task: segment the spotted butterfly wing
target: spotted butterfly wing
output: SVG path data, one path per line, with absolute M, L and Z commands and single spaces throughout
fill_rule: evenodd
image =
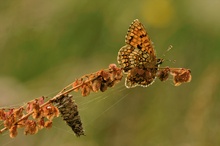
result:
M 131 88 L 137 86 L 141 86 L 146 87 L 151 84 L 152 84 L 156 77 L 156 75 L 158 67 L 158 59 L 156 59 L 156 54 L 153 47 L 152 43 L 144 27 L 140 22 L 138 19 L 135 19 L 130 26 L 126 35 L 125 40 L 126 45 L 121 48 L 118 53 L 118 62 L 121 67 L 123 70 L 127 75 L 125 85 L 127 88 Z

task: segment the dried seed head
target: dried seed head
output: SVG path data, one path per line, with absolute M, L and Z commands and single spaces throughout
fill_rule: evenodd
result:
M 36 112 L 35 110 L 32 115 L 33 119 L 40 119 L 42 116 L 42 111 L 40 110 Z
M 86 96 L 90 94 L 90 90 L 91 88 L 89 83 L 91 82 L 87 83 L 84 83 L 81 87 L 81 92 L 82 96 Z
M 166 81 L 168 79 L 170 71 L 170 69 L 168 67 L 164 69 L 160 69 L 158 72 L 157 77 L 162 81 Z
M 9 130 L 9 134 L 10 132 L 9 136 L 12 138 L 16 137 L 18 133 L 17 130 L 17 125 L 13 125 Z
M 110 64 L 109 67 L 109 71 L 113 73 L 111 73 L 111 78 L 112 82 L 114 80 L 121 80 L 123 76 L 123 73 L 121 72 L 123 72 L 121 68 L 117 68 L 116 64 Z
M 109 70 L 114 70 L 112 71 L 117 70 L 119 69 L 119 67 L 118 69 L 116 64 L 110 64 L 109 66 Z
M 12 115 L 8 115 L 4 121 L 3 123 L 5 124 L 3 125 L 9 129 L 11 128 L 16 120 L 15 116 L 13 115 L 15 114 L 10 114 Z
M 49 104 L 45 106 L 42 108 L 42 110 L 44 117 L 45 117 L 51 121 L 55 116 L 58 117 L 59 115 L 59 110 L 57 109 L 58 108 L 51 104 Z
M 78 80 L 78 78 L 75 82 L 74 81 L 72 85 L 73 87 L 74 88 L 79 85 L 82 84 L 82 79 Z M 78 92 L 79 88 L 80 87 L 77 88 L 73 91 Z
M 46 97 L 43 96 L 39 98 L 38 97 L 38 101 L 39 105 L 42 105 L 44 102 L 44 98 Z
M 32 115 L 33 119 L 38 119 L 42 117 L 42 111 L 38 102 L 37 101 L 32 103 L 33 110 L 33 114 Z
M 27 113 L 31 112 L 33 108 L 33 104 L 32 106 L 33 102 L 28 102 L 25 110 L 26 110 Z
M 101 69 L 100 76 L 102 76 L 103 80 L 105 81 L 109 80 L 110 76 L 110 73 L 106 71 L 102 70 Z
M 25 127 L 26 122 L 28 119 L 28 117 L 24 118 L 23 117 L 23 121 L 22 119 L 21 121 L 17 123 L 17 126 L 18 128 Z
M 180 68 L 182 69 L 175 69 L 171 70 L 170 74 L 173 75 L 173 81 L 175 86 L 178 86 L 182 84 L 182 83 L 186 83 L 191 81 L 192 77 L 191 76 L 191 71 L 188 69 Z
M 37 122 L 39 129 L 43 129 L 45 125 L 45 120 L 44 119 L 46 118 L 43 117 Z
M 103 78 L 99 77 L 98 78 L 92 81 L 92 85 L 91 85 L 93 93 L 94 92 L 98 92 L 100 89 L 102 81 L 102 79 Z
M 81 92 L 82 96 L 86 96 L 90 94 L 90 91 L 96 92 L 100 90 L 100 91 L 104 92 L 108 87 L 112 87 L 119 82 L 120 82 L 123 76 L 123 72 L 121 68 L 116 68 L 118 67 L 114 64 L 110 64 L 108 70 L 101 70 L 91 74 L 84 76 L 79 79 L 78 79 L 72 84 L 73 88 L 74 88 L 79 85 L 82 85 L 73 91 L 76 91 L 81 90 Z
M 27 135 L 27 134 L 31 134 L 32 135 L 37 133 L 38 131 L 38 127 L 36 122 L 32 120 L 27 120 L 25 124 L 24 134 Z
M 123 75 L 123 71 L 121 69 L 117 69 L 119 70 L 116 70 L 115 75 L 115 79 L 120 81 L 122 79 Z
M 22 108 L 15 109 L 14 112 L 15 118 L 18 119 L 22 117 L 23 115 L 23 111 L 25 110 L 21 107 Z

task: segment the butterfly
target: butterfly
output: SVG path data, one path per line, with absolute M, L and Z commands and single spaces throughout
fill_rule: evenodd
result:
M 135 19 L 130 26 L 128 30 L 127 34 L 125 38 L 125 46 L 121 47 L 121 48 L 118 53 L 117 60 L 124 73 L 128 75 L 126 77 L 125 86 L 128 88 L 132 88 L 138 86 L 146 87 L 152 84 L 154 81 L 156 77 L 159 65 L 163 62 L 163 59 L 157 59 L 155 50 L 154 49 L 153 44 L 150 39 L 142 23 L 137 19 Z

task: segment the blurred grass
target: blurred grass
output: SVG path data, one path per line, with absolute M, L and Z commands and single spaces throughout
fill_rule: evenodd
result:
M 76 138 L 61 119 L 57 118 L 52 129 L 40 131 L 36 136 L 23 136 L 21 131 L 16 139 L 11 140 L 7 135 L 0 135 L 0 145 L 14 145 L 20 142 L 23 146 L 30 145 L 44 145 L 48 144 L 55 145 L 88 145 L 92 146 L 101 145 L 161 145 L 165 146 L 176 145 L 182 146 L 187 145 L 197 146 L 220 145 L 219 136 L 220 127 L 219 104 L 219 81 L 220 41 L 220 22 L 218 18 L 219 11 L 218 6 L 219 2 L 215 0 L 207 1 L 173 1 L 169 0 L 127 1 L 72 1 L 68 0 L 60 1 L 23 1 L 0 1 L 0 91 L 0 106 L 8 106 L 17 105 L 42 95 L 52 95 L 76 78 L 103 68 L 107 68 L 109 63 L 116 63 L 117 52 L 124 43 L 124 37 L 131 22 L 137 18 L 144 24 L 155 46 L 158 56 L 162 56 L 167 47 L 171 44 L 175 47 L 165 55 L 165 59 L 176 59 L 177 63 L 165 62 L 163 66 L 183 67 L 191 69 L 193 78 L 191 83 L 185 84 L 175 88 L 170 81 L 163 83 L 157 80 L 152 86 L 145 88 L 125 89 L 122 83 L 104 93 L 97 93 L 83 99 L 78 93 L 73 93 L 80 109 L 87 136 Z

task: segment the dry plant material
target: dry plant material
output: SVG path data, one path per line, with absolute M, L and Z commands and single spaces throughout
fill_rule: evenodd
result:
M 108 70 L 101 70 L 97 72 L 87 75 L 84 76 L 72 83 L 72 88 L 75 88 L 74 91 L 81 91 L 82 96 L 87 96 L 91 93 L 89 92 L 95 92 L 102 91 L 102 92 L 106 91 L 108 87 L 112 87 L 119 82 L 120 82 L 123 76 L 121 68 L 119 68 L 114 64 L 110 64 Z M 66 90 L 65 88 L 64 92 Z M 79 86 L 80 85 L 82 86 Z M 77 87 L 78 86 L 80 87 Z
M 175 86 L 178 86 L 182 84 L 182 83 L 186 83 L 191 81 L 192 77 L 191 75 L 191 71 L 188 69 L 183 68 L 180 68 L 176 69 L 171 69 L 170 73 L 173 77 L 173 81 Z
M 170 69 L 171 68 L 167 67 L 163 69 L 161 69 L 159 70 L 157 76 L 161 81 L 166 81 L 168 79 L 170 71 Z
M 106 91 L 108 87 L 112 87 L 119 82 L 120 82 L 123 76 L 121 68 L 119 68 L 114 64 L 110 64 L 108 69 L 103 69 L 91 74 L 80 77 L 82 78 L 77 79 L 72 83 L 66 87 L 60 92 L 55 96 L 49 100 L 45 102 L 43 97 L 38 98 L 31 101 L 21 107 L 13 109 L 0 109 L 0 121 L 3 121 L 2 129 L 0 131 L 2 133 L 7 130 L 8 130 L 11 138 L 16 137 L 18 133 L 17 130 L 19 128 L 24 128 L 24 134 L 26 135 L 30 134 L 31 135 L 36 134 L 40 130 L 44 128 L 52 128 L 52 123 L 53 118 L 58 117 L 60 113 L 65 122 L 69 125 L 77 136 L 85 135 L 84 132 L 77 105 L 73 99 L 72 101 L 72 96 L 67 93 L 74 91 L 81 91 L 82 96 L 86 96 L 90 94 L 90 92 Z
M 162 67 L 158 72 L 157 77 L 162 81 L 166 81 L 168 79 L 169 75 L 172 75 L 173 77 L 173 82 L 175 86 L 178 86 L 182 84 L 182 83 L 186 83 L 191 81 L 192 77 L 191 75 L 191 71 L 189 69 L 181 68 L 171 68 L 167 67 L 163 69 Z
M 8 129 L 10 137 L 12 138 L 16 137 L 18 133 L 17 130 L 19 128 L 24 128 L 24 134 L 26 135 L 30 134 L 32 135 L 37 133 L 39 129 L 45 128 L 49 128 L 48 123 L 52 124 L 52 121 L 54 117 L 58 117 L 59 116 L 59 112 L 58 108 L 51 104 L 50 103 L 43 106 L 44 102 L 44 97 L 40 97 L 40 98 L 34 100 L 27 103 L 25 106 L 17 108 L 7 109 L 0 109 L 0 120 L 4 122 L 3 123 L 4 128 L 0 131 L 1 133 L 6 130 Z

